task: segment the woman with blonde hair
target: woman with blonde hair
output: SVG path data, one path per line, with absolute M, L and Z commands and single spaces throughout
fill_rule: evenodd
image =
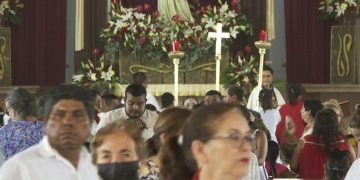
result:
M 145 159 L 147 153 L 145 145 L 144 140 L 141 135 L 141 129 L 138 128 L 135 122 L 131 121 L 114 121 L 99 130 L 95 136 L 94 140 L 91 147 L 92 147 L 93 160 L 95 164 L 97 164 L 99 174 L 103 180 L 138 180 L 139 178 L 138 172 L 140 166 L 140 162 Z

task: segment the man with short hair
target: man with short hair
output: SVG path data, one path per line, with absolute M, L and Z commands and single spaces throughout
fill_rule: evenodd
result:
M 132 75 L 133 81 L 133 83 L 139 84 L 145 87 L 145 89 L 147 88 L 148 84 L 148 79 L 145 73 L 143 72 L 137 72 Z M 146 104 L 151 104 L 155 106 L 157 111 L 161 111 L 161 108 L 158 102 L 154 96 L 149 92 L 147 90 L 146 98 L 147 100 Z
M 243 102 L 243 89 L 242 91 L 241 87 L 235 85 L 231 85 L 233 86 L 229 86 L 226 90 L 225 88 L 224 98 L 224 102 L 229 103 L 239 104 L 244 105 Z
M 98 180 L 97 171 L 91 160 L 91 156 L 87 150 L 83 145 L 90 132 L 90 123 L 93 118 L 94 109 L 88 90 L 74 85 L 63 85 L 50 92 L 46 100 L 44 108 L 44 113 L 46 121 L 45 131 L 47 135 L 43 138 L 41 142 L 14 156 L 6 162 L 5 162 L 0 171 L 0 179 L 3 180 L 80 180 Z
M 224 100 L 224 102 L 229 103 L 235 104 L 244 105 L 243 98 L 243 91 L 241 87 L 239 86 L 233 85 L 225 89 Z M 258 121 L 262 121 L 261 117 L 259 113 L 250 109 L 248 109 L 250 113 L 250 117 L 252 120 L 253 121 L 257 120 Z
M 126 119 L 130 121 L 137 123 L 138 127 L 143 130 L 142 134 L 144 139 L 148 139 L 152 137 L 154 133 L 153 131 L 153 127 L 157 118 L 156 112 L 145 109 L 146 101 L 146 91 L 145 87 L 139 84 L 134 83 L 129 85 L 126 89 L 124 98 L 125 106 L 124 108 L 120 108 L 110 111 L 106 113 L 100 113 L 100 121 L 98 125 L 98 131 L 102 127 L 111 122 L 117 120 Z
M 222 99 L 221 93 L 215 90 L 211 90 L 207 92 L 204 99 L 204 104 L 205 106 L 208 105 L 215 103 L 219 103 L 223 100 Z
M 281 94 L 277 88 L 273 86 L 273 70 L 270 66 L 264 65 L 263 72 L 262 88 L 266 88 L 272 91 L 273 101 L 275 107 L 281 106 L 281 105 L 285 104 L 285 101 Z M 256 110 L 257 109 L 260 107 L 259 100 L 259 93 L 261 89 L 260 90 L 258 86 L 256 86 L 252 91 L 248 99 L 247 106 L 248 109 Z

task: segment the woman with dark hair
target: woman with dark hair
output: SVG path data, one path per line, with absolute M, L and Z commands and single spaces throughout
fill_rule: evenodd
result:
M 317 113 L 318 112 L 323 109 L 323 106 L 321 102 L 317 100 L 305 100 L 303 106 L 301 110 L 301 116 L 303 120 L 306 124 L 302 135 L 301 138 L 302 139 L 306 136 L 312 134 L 315 121 L 315 117 Z
M 276 135 L 279 145 L 280 145 L 288 141 L 288 137 L 289 135 L 295 137 L 293 138 L 299 139 L 302 135 L 305 126 L 304 122 L 301 117 L 301 109 L 303 106 L 301 99 L 302 96 L 305 91 L 303 87 L 299 84 L 294 84 L 289 86 L 287 90 L 288 102 L 281 106 L 279 110 L 281 116 L 281 120 L 276 129 Z M 294 129 L 293 132 L 288 132 L 286 128 L 286 123 L 292 123 Z M 287 119 L 292 121 L 293 122 L 288 122 L 286 121 Z
M 147 141 L 147 148 L 149 152 L 149 157 L 145 164 L 141 169 L 141 175 L 140 173 L 141 180 L 159 180 L 160 154 L 159 152 L 162 145 L 163 146 L 167 139 L 171 138 L 171 137 L 179 134 L 182 127 L 186 119 L 191 115 L 191 110 L 183 108 L 179 108 L 175 107 L 167 109 L 160 113 L 158 117 L 154 126 L 154 136 Z
M 229 104 L 215 103 L 198 109 L 188 118 L 184 125 L 181 135 L 177 137 L 173 137 L 165 144 L 160 152 L 161 156 L 161 160 L 160 177 L 165 180 L 217 180 L 221 179 L 232 180 L 237 180 L 247 175 L 251 153 L 251 143 L 253 139 L 250 132 L 247 122 L 244 116 L 244 109 L 237 105 Z
M 276 161 L 279 155 L 279 153 L 280 149 L 278 144 L 274 141 L 269 141 L 268 144 L 268 150 L 266 160 L 266 164 L 265 166 L 267 171 L 269 175 L 269 177 L 276 178 L 290 178 L 294 177 L 287 167 L 284 165 L 277 162 Z
M 11 119 L 9 123 L 0 129 L 0 146 L 4 156 L 5 160 L 35 144 L 39 143 L 44 135 L 44 122 L 38 120 L 37 116 L 37 105 L 36 100 L 29 92 L 22 88 L 15 88 L 8 92 L 5 98 L 5 105 Z
M 329 153 L 327 163 L 326 161 L 325 168 L 325 180 L 343 180 L 349 169 L 351 165 L 351 161 L 349 153 L 347 151 L 343 151 L 337 149 Z
M 267 89 L 268 88 L 264 88 L 260 91 L 259 96 L 260 108 L 256 110 L 256 111 L 260 113 L 262 119 L 266 127 L 269 131 L 271 136 L 271 140 L 277 142 L 277 139 L 275 134 L 276 130 L 276 128 L 281 119 L 281 118 L 278 108 L 277 110 L 275 105 L 274 107 L 273 100 L 272 91 Z
M 337 114 L 333 110 L 329 109 L 325 109 L 318 112 L 316 116 L 312 134 L 305 136 L 304 139 L 299 142 L 290 163 L 291 168 L 294 172 L 298 172 L 301 178 L 324 178 L 324 165 L 327 160 L 329 154 L 332 150 L 337 149 L 344 150 L 350 153 L 350 149 L 343 134 L 341 132 L 339 128 L 339 124 L 337 118 Z

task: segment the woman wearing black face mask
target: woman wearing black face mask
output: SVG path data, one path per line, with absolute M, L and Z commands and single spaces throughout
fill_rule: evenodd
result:
M 102 128 L 98 131 L 92 144 L 93 161 L 97 164 L 98 168 L 98 172 L 103 180 L 138 180 L 139 178 L 138 173 L 140 164 L 138 162 L 146 157 L 146 150 L 145 146 L 144 141 L 141 135 L 141 131 L 134 122 L 130 121 L 115 121 Z

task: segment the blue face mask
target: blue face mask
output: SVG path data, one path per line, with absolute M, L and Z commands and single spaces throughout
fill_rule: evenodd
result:
M 105 180 L 137 180 L 139 179 L 138 172 L 139 166 L 139 162 L 137 161 L 133 161 L 131 162 L 111 163 L 103 164 L 99 164 L 98 167 L 98 172 L 102 179 Z

